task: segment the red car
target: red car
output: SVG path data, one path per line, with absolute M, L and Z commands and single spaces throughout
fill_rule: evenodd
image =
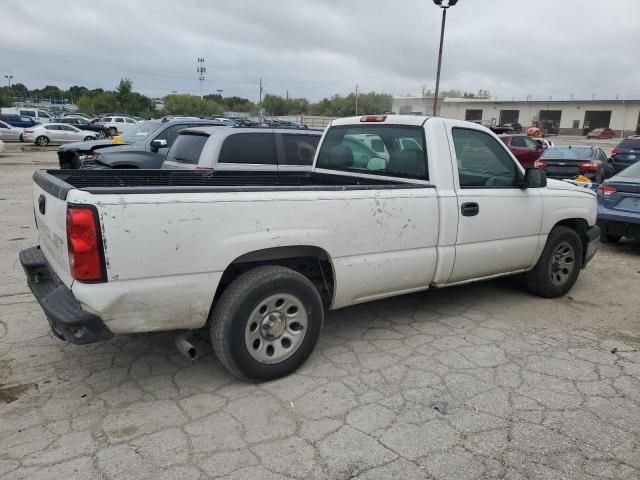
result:
M 499 135 L 499 138 L 505 143 L 523 167 L 528 168 L 533 167 L 536 160 L 538 160 L 544 151 L 543 146 L 527 136 L 523 135 Z
M 611 139 L 616 136 L 615 132 L 609 128 L 598 128 L 591 131 L 587 134 L 587 139 Z

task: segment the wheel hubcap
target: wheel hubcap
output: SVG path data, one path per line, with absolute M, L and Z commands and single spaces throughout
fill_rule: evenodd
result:
M 550 263 L 550 279 L 554 285 L 561 286 L 569 279 L 575 268 L 575 254 L 573 246 L 566 242 L 561 242 L 556 248 L 551 256 Z
M 245 327 L 245 345 L 251 357 L 261 363 L 272 364 L 284 361 L 296 352 L 301 345 L 305 336 L 308 324 L 308 317 L 303 302 L 295 296 L 290 294 L 276 294 L 263 299 L 252 312 Z

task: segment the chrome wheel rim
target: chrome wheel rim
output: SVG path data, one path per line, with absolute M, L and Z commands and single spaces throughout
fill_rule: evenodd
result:
M 561 242 L 554 250 L 550 259 L 550 279 L 553 284 L 557 286 L 561 286 L 565 284 L 571 276 L 575 268 L 575 252 L 573 246 L 566 242 Z
M 282 362 L 295 353 L 301 346 L 305 336 L 308 325 L 308 316 L 304 305 L 300 299 L 293 295 L 284 293 L 272 295 L 260 301 L 249 317 L 245 329 L 245 345 L 251 357 L 260 363 L 271 364 Z

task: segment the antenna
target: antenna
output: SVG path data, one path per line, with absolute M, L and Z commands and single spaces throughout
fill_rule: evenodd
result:
M 204 57 L 198 57 L 197 60 L 197 67 L 198 79 L 200 83 L 200 95 L 202 101 L 203 99 L 203 83 L 205 79 L 206 68 L 204 64 L 205 60 Z

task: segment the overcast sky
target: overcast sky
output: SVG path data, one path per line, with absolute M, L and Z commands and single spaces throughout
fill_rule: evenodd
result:
M 68 87 L 74 84 L 111 89 L 125 76 L 133 80 L 135 89 L 153 97 L 163 96 L 173 91 L 200 94 L 196 70 L 196 57 L 206 58 L 205 94 L 222 88 L 225 95 L 238 95 L 258 100 L 258 79 L 262 76 L 266 93 L 318 99 L 337 93 L 350 93 L 357 83 L 362 91 L 384 91 L 396 95 L 419 94 L 423 86 L 434 89 L 441 11 L 428 0 L 164 0 L 91 2 L 59 0 L 1 0 L 0 5 L 0 79 L 9 74 L 32 89 L 51 84 Z M 530 93 L 536 98 L 593 98 L 640 98 L 640 0 L 462 0 L 448 12 L 441 88 L 476 91 L 484 88 L 500 99 L 523 99 Z

